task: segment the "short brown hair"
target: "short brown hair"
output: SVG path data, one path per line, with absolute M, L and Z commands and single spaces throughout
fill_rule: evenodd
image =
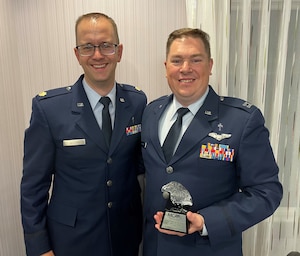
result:
M 170 47 L 174 40 L 179 39 L 177 38 L 190 37 L 197 38 L 201 39 L 204 44 L 204 46 L 209 58 L 211 58 L 211 54 L 210 43 L 209 41 L 210 39 L 209 35 L 205 32 L 199 29 L 195 28 L 196 29 L 190 28 L 182 28 L 177 30 L 176 30 L 171 33 L 168 38 L 166 48 L 166 55 L 168 56 L 170 49 Z
M 75 29 L 75 33 L 76 39 L 77 41 L 77 31 L 79 23 L 83 20 L 90 19 L 96 19 L 96 20 L 100 18 L 104 18 L 106 19 L 112 24 L 117 41 L 116 43 L 119 44 L 119 39 L 117 26 L 115 22 L 112 18 L 107 15 L 103 13 L 88 13 L 79 17 L 76 22 Z

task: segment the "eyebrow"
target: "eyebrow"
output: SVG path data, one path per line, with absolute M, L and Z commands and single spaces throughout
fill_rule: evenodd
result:
M 200 57 L 208 57 L 204 54 L 200 54 L 202 53 L 198 54 L 194 54 L 190 56 L 188 56 L 189 58 Z M 170 55 L 170 58 L 184 58 L 184 56 L 180 55 Z

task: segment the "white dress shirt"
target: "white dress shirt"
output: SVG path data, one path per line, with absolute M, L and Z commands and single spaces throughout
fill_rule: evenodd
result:
M 101 96 L 88 85 L 85 79 L 83 79 L 83 86 L 93 111 L 96 119 L 100 128 L 102 128 L 102 111 L 104 106 L 99 101 L 101 98 Z M 116 99 L 116 84 L 115 82 L 114 86 L 107 96 L 108 97 L 110 98 L 111 102 L 109 106 L 109 110 L 111 118 L 112 128 L 113 130 L 115 117 L 116 103 L 115 105 Z

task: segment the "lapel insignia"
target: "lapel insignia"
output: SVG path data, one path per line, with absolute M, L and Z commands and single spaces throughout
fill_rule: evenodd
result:
M 231 136 L 231 134 L 227 134 L 223 133 L 222 134 L 218 134 L 214 132 L 212 132 L 207 135 L 219 141 L 224 140 L 222 139 L 230 138 Z
M 234 149 L 230 149 L 229 145 L 221 144 L 215 144 L 207 143 L 207 145 L 202 145 L 200 151 L 200 158 L 209 159 L 213 159 L 223 161 L 233 162 L 234 153 Z
M 77 103 L 77 107 L 84 107 L 84 103 L 79 103 L 81 102 Z
M 221 123 L 218 124 L 219 131 L 221 131 L 223 127 L 223 124 Z
M 209 115 L 210 117 L 212 115 L 211 111 L 207 110 L 205 111 L 205 115 Z
M 125 101 L 125 99 L 123 98 L 118 99 L 120 100 L 120 102 L 124 103 Z

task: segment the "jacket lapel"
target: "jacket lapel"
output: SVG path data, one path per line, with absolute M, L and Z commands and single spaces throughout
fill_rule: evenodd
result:
M 160 143 L 159 138 L 159 134 L 158 127 L 161 116 L 170 102 L 172 101 L 173 97 L 173 95 L 169 95 L 169 96 L 165 98 L 154 108 L 154 112 L 153 129 L 150 130 L 150 137 L 152 141 L 152 143 L 162 161 L 165 161 L 165 157 L 162 149 Z
M 77 82 L 76 82 L 72 88 L 73 93 L 72 112 L 76 120 L 78 127 L 95 143 L 104 151 L 107 152 L 108 150 L 103 134 L 95 118 L 94 114 L 87 97 L 82 84 L 82 80 L 83 76 L 81 76 Z
M 205 138 L 212 130 L 211 122 L 218 119 L 218 115 L 219 97 L 210 86 L 209 92 L 203 104 L 196 114 L 188 128 L 183 136 L 173 157 L 170 163 L 176 162 L 191 150 L 192 150 L 195 145 L 199 144 L 199 142 Z M 200 147 L 199 152 L 200 154 Z
M 115 150 L 120 143 L 122 136 L 125 136 L 126 130 L 125 132 L 127 125 L 131 126 L 137 124 L 134 117 L 133 113 L 137 113 L 136 112 L 133 108 L 133 104 L 131 104 L 127 95 L 122 86 L 122 85 L 117 83 L 116 94 L 116 106 L 115 119 L 111 142 L 110 150 L 108 151 L 112 152 Z

